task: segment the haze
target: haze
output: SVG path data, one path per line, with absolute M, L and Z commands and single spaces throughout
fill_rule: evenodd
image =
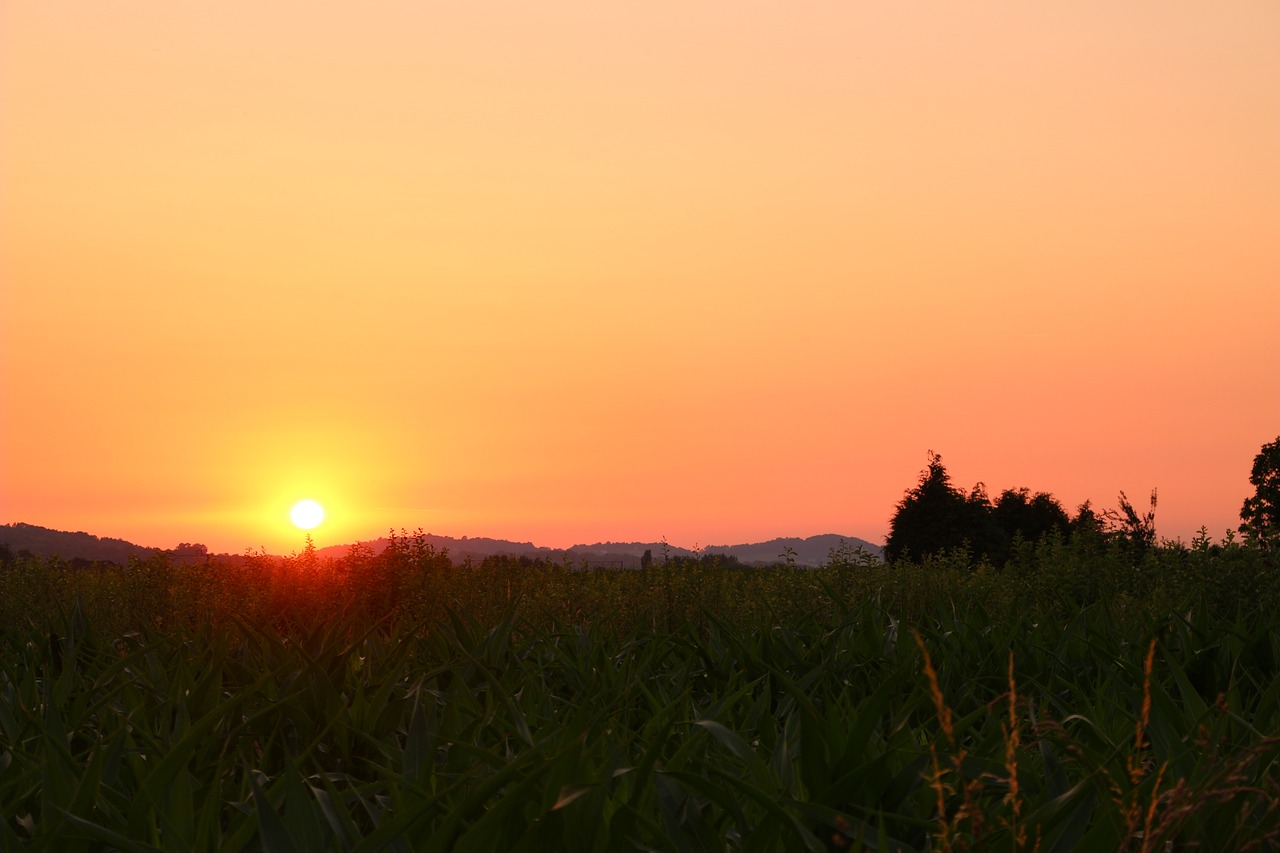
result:
M 937 450 L 958 484 L 1050 490 L 1069 508 L 1090 497 L 1100 508 L 1159 489 L 1158 530 L 1169 537 L 1236 527 L 1253 455 L 1280 432 L 1280 49 L 1280 6 L 1272 2 L 988 3 L 668 3 L 7 3 L 0 7 L 0 278 L 0 518 L 166 546 L 195 538 L 220 551 L 297 546 L 288 507 L 312 497 L 329 510 L 320 545 L 380 536 L 389 526 L 537 541 L 541 545 L 662 537 L 684 546 L 839 532 L 882 541 L 896 502 Z

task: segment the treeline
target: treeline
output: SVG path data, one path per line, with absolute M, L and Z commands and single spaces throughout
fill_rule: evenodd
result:
M 1071 516 L 1050 492 L 1031 492 L 1028 488 L 1006 489 L 993 501 L 981 481 L 967 493 L 953 484 L 940 455 L 929 451 L 929 461 L 916 487 L 910 490 L 897 505 L 885 547 L 885 558 L 891 562 L 962 552 L 970 556 L 975 564 L 986 563 L 998 568 L 1006 564 L 1021 542 L 1037 543 L 1051 534 L 1065 538 L 1078 536 L 1100 538 L 1128 545 L 1138 560 L 1157 541 L 1154 521 L 1157 495 L 1152 491 L 1149 510 L 1140 515 L 1122 491 L 1119 509 L 1096 513 L 1088 500 Z
M 974 566 L 1004 567 L 1025 544 L 1035 544 L 1050 538 L 1113 546 L 1136 564 L 1151 550 L 1159 545 L 1155 523 L 1157 492 L 1152 490 L 1148 508 L 1140 512 L 1122 490 L 1116 508 L 1096 512 L 1087 500 L 1071 516 L 1051 493 L 1008 488 L 993 500 L 981 481 L 967 493 L 953 484 L 939 455 L 930 451 L 929 461 L 918 482 L 896 506 L 885 548 L 885 559 L 895 563 L 947 554 L 969 559 Z M 1266 445 L 1255 459 L 1250 480 L 1256 491 L 1242 506 L 1240 530 L 1247 545 L 1267 555 L 1276 552 L 1280 543 L 1280 438 Z M 1208 547 L 1208 532 L 1202 528 L 1194 544 Z M 1162 545 L 1175 551 L 1188 547 L 1178 542 L 1167 542 Z M 1233 544 L 1235 533 L 1228 531 L 1225 541 Z

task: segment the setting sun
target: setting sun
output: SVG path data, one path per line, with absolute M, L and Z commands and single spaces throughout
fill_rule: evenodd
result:
M 306 499 L 295 504 L 290 511 L 290 517 L 294 525 L 303 530 L 309 530 L 315 528 L 323 522 L 325 517 L 325 509 L 315 500 Z

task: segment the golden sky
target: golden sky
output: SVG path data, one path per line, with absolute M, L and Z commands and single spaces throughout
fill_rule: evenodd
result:
M 1280 4 L 1265 2 L 674 2 L 82 2 L 11 0 L 0 10 L 0 518 L 164 546 L 195 540 L 221 551 L 300 546 L 286 515 L 293 500 L 313 496 L 329 508 L 319 544 L 374 538 L 394 526 L 551 544 L 661 538 L 686 546 L 835 532 L 882 541 L 895 504 L 937 450 L 958 484 L 1050 490 L 1066 505 L 1113 506 L 1121 488 L 1138 503 L 1159 487 L 1158 530 L 1169 537 L 1236 527 L 1253 456 L 1280 428 Z

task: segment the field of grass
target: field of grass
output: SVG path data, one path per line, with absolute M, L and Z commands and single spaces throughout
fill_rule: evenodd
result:
M 0 850 L 144 850 L 1056 850 L 1277 849 L 1280 839 L 1280 582 L 1266 556 L 1238 546 L 1157 549 L 1140 561 L 1104 542 L 1029 545 L 1002 571 L 970 566 L 964 556 L 889 567 L 839 556 L 825 569 L 751 569 L 710 560 L 660 564 L 642 571 L 595 571 L 501 560 L 461 567 L 407 535 L 389 553 L 322 562 L 312 553 L 179 568 L 159 558 L 123 568 L 73 570 L 57 561 L 29 560 L 4 569 L 0 627 Z

